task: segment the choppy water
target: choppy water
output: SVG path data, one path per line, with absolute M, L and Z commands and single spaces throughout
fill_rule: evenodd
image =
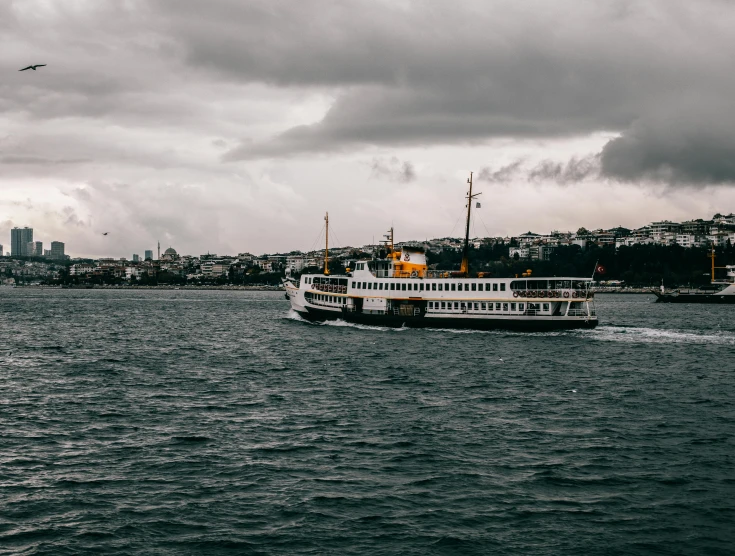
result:
M 300 322 L 279 293 L 163 291 L 31 290 L 0 288 L 0 477 L 0 552 L 33 554 L 733 554 L 735 534 L 735 309 L 727 306 L 654 305 L 648 296 L 597 296 L 601 326 L 592 331 L 535 334 L 370 328 L 343 324 L 317 325 Z

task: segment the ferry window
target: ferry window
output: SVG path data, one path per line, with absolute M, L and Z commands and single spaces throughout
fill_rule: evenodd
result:
M 511 303 L 511 311 L 516 311 L 516 303 Z
M 506 285 L 505 283 L 501 283 L 500 286 L 500 291 L 505 291 L 506 289 Z
M 419 287 L 419 291 L 423 291 L 424 289 L 424 285 L 422 282 Z
M 503 311 L 508 311 L 508 303 L 503 303 Z
M 351 285 L 352 288 L 356 288 L 356 283 L 354 280 Z
M 493 291 L 498 291 L 498 285 L 499 284 L 495 283 L 493 285 Z
M 471 289 L 472 291 L 476 291 L 477 287 L 476 283 L 472 283 L 471 285 Z
M 475 310 L 479 310 L 479 303 L 474 303 L 474 308 Z
M 401 289 L 402 291 L 406 291 L 407 287 L 406 289 L 406 284 L 405 282 L 401 284 Z
M 433 308 L 433 302 L 428 302 L 428 308 L 431 308 L 429 309 Z
M 549 310 L 549 305 L 548 303 L 544 303 L 543 306 L 543 310 L 544 312 L 548 312 Z
M 362 289 L 367 289 L 366 284 L 366 282 L 362 282 Z
M 456 284 L 452 283 L 451 286 L 451 291 L 455 291 L 456 289 Z
M 437 287 L 436 283 L 432 283 L 431 286 L 432 291 L 436 291 Z
M 469 291 L 469 283 L 465 283 L 464 285 L 464 289 L 465 291 Z
M 481 303 L 481 308 L 484 312 L 486 309 L 486 303 L 482 302 L 484 303 Z
M 367 289 L 371 290 L 372 288 L 372 283 L 368 283 L 368 287 Z
M 441 302 L 441 309 L 445 309 L 445 302 Z
M 395 290 L 395 283 L 392 283 L 391 281 L 390 286 L 390 290 Z
M 493 303 L 488 303 L 488 310 L 491 311 L 493 310 Z
M 524 305 L 523 303 L 519 303 L 518 305 L 519 311 L 524 311 Z
M 496 303 L 495 306 L 495 310 L 501 310 L 501 305 L 500 303 Z
M 457 310 L 458 308 L 459 303 L 458 302 L 454 302 L 454 309 Z
M 440 283 L 438 286 L 438 290 L 441 291 L 443 290 L 443 285 Z

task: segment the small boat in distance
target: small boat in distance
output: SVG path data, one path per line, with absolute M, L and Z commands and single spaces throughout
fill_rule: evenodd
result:
M 711 252 L 708 256 L 711 260 L 711 285 L 695 289 L 691 288 L 682 289 L 681 288 L 666 292 L 662 282 L 660 291 L 652 291 L 657 297 L 657 302 L 666 303 L 697 303 L 702 304 L 706 303 L 717 304 L 735 304 L 735 265 L 728 265 L 721 267 L 715 267 L 715 251 L 713 246 Z M 716 268 L 725 269 L 726 275 L 725 280 L 716 280 L 715 275 Z
M 530 271 L 517 278 L 492 278 L 481 273 L 469 276 L 469 235 L 472 200 L 478 195 L 472 193 L 472 174 L 470 174 L 467 201 L 467 219 L 462 261 L 459 272 L 428 269 L 424 248 L 404 246 L 400 249 L 394 248 L 392 227 L 379 251 L 369 259 L 356 261 L 353 268 L 340 275 L 330 275 L 328 253 L 328 213 L 326 217 L 326 248 L 323 274 L 303 274 L 298 282 L 286 279 L 285 286 L 292 309 L 309 321 L 343 320 L 354 323 L 394 327 L 415 327 L 519 330 L 524 331 L 594 328 L 598 324 L 590 278 L 568 277 L 532 277 Z

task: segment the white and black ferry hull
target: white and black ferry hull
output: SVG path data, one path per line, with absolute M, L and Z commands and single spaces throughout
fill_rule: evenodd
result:
M 562 330 L 585 329 L 594 329 L 598 323 L 597 317 L 532 316 L 526 317 L 521 315 L 515 316 L 479 316 L 463 314 L 451 315 L 419 315 L 415 316 L 383 314 L 370 314 L 336 310 L 327 310 L 310 307 L 293 307 L 302 318 L 314 322 L 322 322 L 332 320 L 340 320 L 357 324 L 398 328 L 402 327 L 419 328 L 494 330 L 509 330 L 535 332 Z
M 700 304 L 735 304 L 735 295 L 721 295 L 717 293 L 678 294 L 660 294 L 656 293 L 657 297 L 657 302 L 662 303 L 677 303 Z

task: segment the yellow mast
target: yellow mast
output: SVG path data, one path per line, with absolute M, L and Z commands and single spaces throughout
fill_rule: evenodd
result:
M 709 256 L 707 257 L 711 259 L 711 282 L 714 282 L 715 278 L 715 251 L 714 244 L 713 244 L 711 249 L 711 253 L 707 255 Z
M 460 270 L 460 274 L 467 276 L 469 273 L 469 262 L 468 258 L 469 252 L 469 236 L 470 228 L 471 208 L 472 200 L 480 194 L 472 195 L 473 176 L 473 171 L 467 181 L 469 185 L 469 191 L 467 197 L 467 212 L 466 231 L 463 251 L 463 255 Z
M 329 276 L 328 259 L 328 224 L 329 226 L 328 211 L 325 216 L 325 226 L 326 230 L 325 232 L 326 240 L 325 253 L 324 274 Z

